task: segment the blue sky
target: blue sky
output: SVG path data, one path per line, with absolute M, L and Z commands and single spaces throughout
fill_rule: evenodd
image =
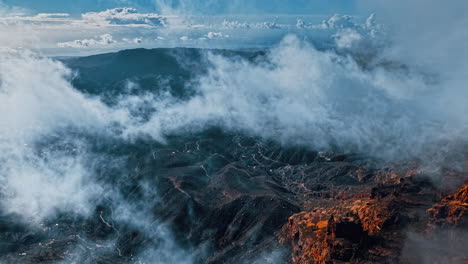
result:
M 3 0 L 5 4 L 24 8 L 33 12 L 44 13 L 63 12 L 78 15 L 85 12 L 96 11 L 118 7 L 133 7 L 145 12 L 156 12 L 160 11 L 157 4 L 162 2 L 175 7 L 181 7 L 187 12 L 191 12 L 194 14 L 265 14 L 322 14 L 341 13 L 352 14 L 356 12 L 356 0 L 72 0 Z
M 140 47 L 148 48 L 181 46 L 188 47 L 231 48 L 244 48 L 269 46 L 279 42 L 286 34 L 294 34 L 316 40 L 330 40 L 330 36 L 344 27 L 362 27 L 354 23 L 362 23 L 370 13 L 359 15 L 357 11 L 357 2 L 366 0 L 72 0 L 0 0 L 0 47 L 37 49 L 44 53 L 59 55 L 82 55 Z M 331 17 L 335 14 L 357 15 L 352 18 L 344 16 Z M 330 18 L 331 24 L 326 23 Z

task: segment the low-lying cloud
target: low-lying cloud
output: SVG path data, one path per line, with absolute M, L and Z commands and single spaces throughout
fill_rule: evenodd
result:
M 210 55 L 209 60 L 213 66 L 207 75 L 198 79 L 198 95 L 187 101 L 180 101 L 173 98 L 155 104 L 156 112 L 150 121 L 137 127 L 128 127 L 127 134 L 146 133 L 159 140 L 167 134 L 203 129 L 209 126 L 220 126 L 231 131 L 241 131 L 252 135 L 275 140 L 287 145 L 293 144 L 307 146 L 313 149 L 328 149 L 337 147 L 343 151 L 356 152 L 387 159 L 399 159 L 415 157 L 428 151 L 437 151 L 443 142 L 450 142 L 463 136 L 467 123 L 454 123 L 431 110 L 431 105 L 438 101 L 440 80 L 432 81 L 426 77 L 425 72 L 409 71 L 403 67 L 393 67 L 385 65 L 375 65 L 368 69 L 363 69 L 352 57 L 338 55 L 332 52 L 318 50 L 308 43 L 293 36 L 287 36 L 280 45 L 269 52 L 267 63 L 254 63 L 239 59 L 231 59 L 216 55 Z M 433 94 L 432 100 L 425 100 L 429 94 Z
M 0 176 L 3 197 L 0 206 L 7 211 L 20 214 L 36 220 L 52 214 L 60 208 L 68 208 L 73 211 L 87 212 L 87 203 L 91 189 L 95 190 L 96 186 L 85 184 L 90 172 L 84 166 L 83 159 L 79 153 L 84 150 L 82 145 L 71 138 L 63 139 L 76 147 L 61 151 L 44 150 L 39 152 L 36 145 L 44 140 L 60 137 L 57 133 L 62 129 L 71 125 L 83 128 L 98 127 L 106 123 L 105 107 L 96 100 L 87 100 L 84 96 L 73 89 L 66 78 L 72 73 L 61 64 L 50 59 L 38 57 L 32 53 L 21 51 L 2 51 L 0 65 L 0 109 L 3 114 L 0 119 L 0 124 L 3 128 L 0 134 L 1 161 Z M 76 116 L 72 120 L 69 116 Z M 80 112 L 80 117 L 75 115 Z
M 117 140 L 124 140 L 118 131 L 120 126 L 129 127 L 135 124 L 130 113 L 132 104 L 127 106 L 122 103 L 119 108 L 112 108 L 104 104 L 97 98 L 91 98 L 74 89 L 69 82 L 75 75 L 61 63 L 25 50 L 0 50 L 0 111 L 7 114 L 0 115 L 0 125 L 4 128 L 0 132 L 0 198 L 0 211 L 2 215 L 11 214 L 30 224 L 28 227 L 34 229 L 46 221 L 64 214 L 80 217 L 95 217 L 95 207 L 104 202 L 113 210 L 112 219 L 107 219 L 100 215 L 102 222 L 112 223 L 117 239 L 99 247 L 107 247 L 109 252 L 118 251 L 119 227 L 124 226 L 136 229 L 144 235 L 149 244 L 139 255 L 133 258 L 141 263 L 152 263 L 155 259 L 163 263 L 192 263 L 192 255 L 178 246 L 171 232 L 170 228 L 154 219 L 151 205 L 146 203 L 147 199 L 154 200 L 157 196 L 153 189 L 144 189 L 145 198 L 136 202 L 130 202 L 121 196 L 119 186 L 111 185 L 114 180 L 119 182 L 128 176 L 125 169 L 127 162 L 126 157 L 116 157 L 95 151 L 96 139 Z M 92 263 L 89 254 L 81 255 L 79 246 L 71 250 L 70 258 L 81 263 Z M 79 245 L 89 243 L 94 248 L 96 244 L 80 238 Z M 109 173 L 113 176 L 112 182 L 105 178 Z

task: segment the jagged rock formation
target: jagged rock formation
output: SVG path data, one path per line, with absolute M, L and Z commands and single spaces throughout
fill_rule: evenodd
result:
M 453 195 L 446 196 L 440 203 L 435 204 L 432 208 L 427 211 L 430 218 L 430 224 L 432 228 L 437 228 L 452 227 L 450 228 L 467 227 L 468 225 L 468 185 L 464 185 L 463 187 L 458 190 L 458 192 Z
M 467 245 L 466 235 L 467 185 L 463 186 L 455 195 L 451 195 L 431 207 L 431 203 L 435 200 L 440 191 L 419 175 L 410 172 L 404 178 L 396 179 L 394 183 L 379 184 L 373 188 L 370 196 L 366 198 L 362 195 L 328 207 L 318 207 L 309 212 L 301 212 L 290 217 L 287 224 L 283 228 L 281 236 L 282 241 L 291 244 L 293 263 L 301 263 L 421 263 L 422 259 L 413 252 L 408 252 L 412 246 L 408 246 L 408 237 L 417 234 L 424 243 L 432 243 L 427 237 L 432 235 L 441 236 L 440 229 L 445 230 L 445 241 L 451 241 L 451 244 L 462 243 L 454 247 L 461 249 L 450 254 L 437 256 L 439 263 L 462 263 L 467 260 L 467 255 L 462 247 Z M 458 237 L 453 234 L 455 229 L 464 230 Z M 429 208 L 424 214 L 425 208 Z

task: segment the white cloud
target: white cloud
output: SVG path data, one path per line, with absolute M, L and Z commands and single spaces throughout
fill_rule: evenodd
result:
M 40 13 L 33 17 L 40 19 L 57 18 L 69 17 L 70 15 L 67 13 Z
M 88 22 L 97 24 L 102 25 L 136 25 L 159 26 L 166 26 L 166 19 L 159 14 L 151 13 L 139 13 L 136 9 L 132 8 L 114 8 L 116 9 L 111 9 L 101 12 L 91 12 L 82 14 L 82 19 Z
M 116 43 L 116 42 L 110 34 L 103 34 L 96 39 L 97 38 L 79 40 L 76 40 L 68 42 L 61 42 L 57 44 L 59 47 L 80 48 L 84 48 L 109 45 Z
M 206 36 L 208 39 L 225 38 L 229 38 L 229 35 L 226 35 L 220 32 L 208 32 Z
M 257 64 L 245 60 L 231 59 L 220 56 L 208 56 L 213 66 L 207 75 L 198 79 L 197 95 L 186 101 L 179 101 L 173 98 L 158 100 L 153 104 L 156 111 L 149 121 L 139 126 L 128 127 L 124 134 L 129 135 L 149 134 L 159 141 L 165 135 L 180 131 L 192 132 L 212 125 L 221 126 L 230 131 L 241 131 L 257 136 L 277 140 L 284 144 L 305 145 L 315 149 L 327 149 L 333 146 L 339 146 L 342 150 L 364 153 L 382 158 L 395 159 L 413 157 L 427 153 L 437 153 L 442 145 L 447 148 L 457 147 L 451 139 L 462 137 L 466 138 L 466 115 L 457 114 L 464 122 L 453 122 L 449 119 L 439 118 L 447 112 L 434 112 L 433 105 L 440 100 L 439 94 L 432 94 L 435 88 L 434 83 L 427 83 L 423 75 L 417 72 L 404 72 L 381 65 L 369 70 L 364 70 L 349 56 L 342 56 L 330 51 L 324 52 L 293 36 L 288 36 L 279 46 L 267 54 L 271 65 Z M 435 162 L 438 157 L 432 156 L 430 160 Z
M 385 41 L 386 31 L 384 26 L 376 22 L 375 14 L 371 14 L 368 18 L 363 21 L 362 20 L 352 16 L 335 14 L 326 20 L 323 20 L 321 24 L 306 23 L 303 19 L 298 19 L 296 23 L 296 28 L 303 30 L 317 30 L 331 33 L 331 37 L 334 41 L 336 47 L 340 49 L 350 49 L 359 48 L 360 43 L 361 44 L 367 45 L 369 49 L 372 46 L 380 46 Z
M 123 38 L 123 42 L 124 41 L 128 43 L 130 43 L 139 44 L 143 42 L 143 38 L 141 38 L 137 37 L 137 38 L 130 39 L 126 38 Z
M 110 9 L 100 12 L 91 12 L 82 14 L 80 19 L 73 18 L 72 19 L 68 13 L 42 13 L 32 16 L 28 16 L 21 12 L 13 12 L 13 10 L 20 10 L 18 9 L 8 8 L 0 6 L 0 22 L 10 24 L 14 24 L 20 22 L 37 24 L 54 22 L 69 25 L 80 25 L 81 27 L 98 26 L 104 27 L 109 26 L 129 26 L 152 27 L 162 27 L 167 24 L 166 17 L 153 13 L 139 13 L 135 8 L 120 8 Z
M 13 12 L 0 4 L 0 46 L 14 48 L 42 49 L 46 53 L 52 53 L 59 55 L 91 54 L 98 50 L 102 51 L 106 50 L 114 51 L 131 47 L 142 44 L 144 38 L 153 39 L 155 29 L 166 30 L 166 18 L 154 13 L 139 13 L 136 9 L 128 8 L 120 8 L 107 10 L 102 12 L 86 13 L 77 18 L 73 17 L 66 13 L 41 13 L 33 15 L 27 15 L 17 12 Z M 118 41 L 124 38 L 132 41 Z
M 353 29 L 345 29 L 340 31 L 333 36 L 337 47 L 343 49 L 349 49 L 356 45 L 358 43 L 363 40 L 363 36 Z
M 2 16 L 0 11 L 0 22 L 6 25 L 10 24 L 12 25 L 20 23 L 33 24 L 37 25 L 40 24 L 45 24 L 54 23 L 58 24 L 71 23 L 75 21 L 69 17 L 71 16 L 66 13 L 40 13 L 36 15 L 32 16 L 27 16 L 21 13 L 17 14 L 7 13 Z
M 280 29 L 287 25 L 281 25 L 274 21 L 273 22 L 267 21 L 251 23 L 245 22 L 241 22 L 237 20 L 230 21 L 226 20 L 225 19 L 222 23 L 222 27 L 229 29 Z
M 222 18 L 210 17 L 163 16 L 153 13 L 141 13 L 132 8 L 117 8 L 98 12 L 88 12 L 77 18 L 72 17 L 65 13 L 42 13 L 30 16 L 6 14 L 0 17 L 0 45 L 12 48 L 22 47 L 36 49 L 42 49 L 46 54 L 63 55 L 86 55 L 98 52 L 113 51 L 135 47 L 150 47 L 197 46 L 206 47 L 205 40 L 220 40 L 229 38 L 230 41 L 212 41 L 216 48 L 249 47 L 261 45 L 266 46 L 276 44 L 288 33 L 296 33 L 315 40 L 317 36 L 323 39 L 332 38 L 340 48 L 348 48 L 362 41 L 358 40 L 360 34 L 363 41 L 367 41 L 371 38 L 378 39 L 380 29 L 372 16 L 367 22 L 357 23 L 354 17 L 348 16 L 335 15 L 320 24 L 321 17 L 306 16 L 299 20 L 283 17 L 239 17 L 228 20 Z M 351 35 L 346 33 L 345 29 L 352 29 L 356 33 Z M 305 21 L 309 18 L 313 21 Z
M 279 29 L 282 27 L 275 22 L 262 22 L 264 23 L 260 23 L 256 25 L 256 27 L 268 29 Z
M 297 19 L 296 26 L 297 28 L 302 29 L 338 31 L 339 32 L 345 30 L 353 30 L 358 33 L 362 35 L 368 35 L 373 37 L 377 37 L 377 34 L 385 32 L 383 25 L 376 23 L 376 19 L 375 14 L 371 14 L 362 24 L 357 17 L 346 15 L 335 14 L 327 19 L 322 21 L 321 24 L 306 23 L 303 19 Z
M 250 24 L 245 22 L 243 23 L 236 20 L 232 21 L 225 20 L 222 22 L 222 26 L 226 28 L 233 29 L 244 28 L 250 28 Z
M 305 24 L 304 20 L 300 19 L 297 19 L 296 26 L 298 28 L 306 28 L 306 22 Z
M 321 27 L 325 29 L 335 29 L 352 28 L 357 26 L 355 22 L 353 21 L 353 17 L 348 15 L 343 15 L 335 14 L 327 20 L 326 21 L 324 20 L 320 26 Z
M 0 52 L 0 112 L 9 114 L 0 116 L 0 126 L 4 129 L 0 131 L 0 141 L 2 165 L 0 169 L 0 191 L 2 198 L 0 206 L 8 212 L 17 213 L 26 217 L 39 220 L 54 213 L 58 209 L 66 209 L 71 211 L 88 212 L 88 203 L 91 198 L 91 193 L 97 194 L 97 186 L 87 181 L 89 174 L 89 168 L 84 165 L 83 160 L 73 155 L 85 150 L 79 141 L 68 142 L 77 147 L 70 151 L 61 151 L 55 152 L 51 149 L 40 153 L 34 150 L 35 143 L 48 137 L 53 137 L 54 132 L 70 125 L 80 126 L 84 129 L 96 128 L 106 124 L 106 107 L 97 100 L 89 99 L 78 92 L 67 82 L 72 72 L 60 63 L 25 51 L 10 50 Z

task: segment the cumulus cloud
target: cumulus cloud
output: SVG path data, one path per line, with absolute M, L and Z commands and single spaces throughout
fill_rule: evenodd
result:
M 90 39 L 76 40 L 69 42 L 63 42 L 56 44 L 60 47 L 79 48 L 87 48 L 99 46 L 104 46 L 116 43 L 116 42 L 110 34 L 104 34 L 96 38 Z M 135 38 L 134 41 L 136 40 Z
M 357 32 L 356 30 L 350 29 L 344 29 L 332 36 L 334 37 L 336 44 L 336 46 L 341 49 L 349 49 L 351 48 L 363 39 L 362 35 Z
M 305 28 L 309 27 L 308 26 L 305 21 L 301 19 L 297 19 L 296 23 L 296 27 L 301 29 Z
M 226 35 L 220 32 L 208 32 L 206 36 L 208 39 L 225 38 L 229 38 L 229 35 Z
M 232 21 L 226 20 L 225 19 L 222 23 L 222 25 L 223 27 L 232 29 L 233 28 L 250 28 L 250 24 L 245 22 L 240 22 L 237 20 Z
M 320 30 L 334 32 L 331 36 L 335 43 L 335 46 L 340 49 L 351 49 L 363 51 L 371 46 L 380 46 L 388 40 L 386 37 L 386 28 L 381 24 L 377 24 L 375 14 L 371 14 L 364 22 L 358 22 L 357 18 L 352 16 L 335 14 L 326 20 L 323 20 L 321 24 L 316 25 L 299 20 L 297 22 L 296 26 L 301 29 Z
M 357 46 L 361 41 L 355 40 L 358 33 L 366 40 L 370 37 L 376 37 L 380 31 L 373 19 L 364 24 L 356 23 L 354 17 L 336 15 L 320 24 L 316 20 L 312 22 L 303 20 L 295 21 L 285 17 L 266 17 L 236 18 L 232 20 L 228 20 L 221 18 L 178 16 L 162 16 L 158 14 L 140 12 L 133 8 L 116 8 L 98 12 L 89 12 L 84 14 L 79 18 L 72 17 L 65 13 L 44 13 L 31 16 L 21 15 L 7 15 L 0 17 L 0 22 L 6 25 L 0 29 L 0 35 L 10 35 L 9 39 L 0 37 L 0 45 L 12 47 L 45 48 L 44 52 L 53 52 L 62 55 L 91 54 L 99 49 L 100 53 L 104 50 L 114 51 L 139 46 L 151 47 L 155 45 L 171 47 L 175 45 L 187 46 L 206 45 L 204 41 L 187 41 L 189 37 L 193 40 L 225 39 L 229 36 L 230 41 L 215 41 L 216 48 L 231 47 L 245 47 L 274 45 L 289 32 L 296 32 L 310 39 L 331 37 L 340 30 L 352 29 L 357 33 L 352 36 L 343 32 L 333 37 L 342 46 Z M 105 34 L 111 34 L 116 40 L 128 39 L 123 41 L 110 43 L 99 37 Z M 158 35 L 165 39 L 154 39 L 154 30 L 158 30 Z M 21 31 L 24 33 L 11 36 L 14 31 Z M 346 39 L 348 44 L 343 44 Z
M 348 15 L 342 15 L 336 14 L 332 16 L 327 20 L 324 20 L 320 26 L 322 28 L 327 29 L 352 28 L 357 26 L 355 22 L 353 21 L 353 17 Z
M 296 27 L 302 29 L 318 29 L 335 31 L 348 30 L 353 30 L 362 34 L 363 33 L 374 36 L 378 33 L 384 33 L 385 30 L 382 24 L 378 24 L 376 21 L 376 17 L 373 12 L 365 21 L 364 23 L 360 22 L 358 18 L 354 16 L 346 15 L 335 14 L 330 17 L 319 24 L 308 23 L 301 19 L 297 19 L 296 23 Z
M 13 23 L 20 21 L 24 22 L 45 23 L 52 22 L 70 24 L 80 24 L 80 26 L 86 27 L 86 24 L 90 25 L 105 26 L 115 25 L 126 26 L 136 26 L 159 27 L 165 26 L 167 23 L 166 18 L 154 13 L 140 13 L 137 9 L 131 8 L 116 8 L 114 9 L 110 9 L 100 12 L 90 12 L 82 14 L 80 19 L 71 18 L 68 13 L 41 13 L 31 16 L 27 16 L 22 13 L 15 14 L 14 12 L 1 14 L 1 21 Z
M 222 23 L 222 27 L 229 29 L 280 29 L 285 25 L 281 25 L 274 21 L 267 21 L 250 23 L 248 22 L 241 22 L 237 20 L 230 21 L 225 19 Z
M 84 13 L 80 18 L 73 17 L 66 13 L 42 13 L 34 15 L 16 14 L 12 12 L 0 13 L 0 45 L 12 48 L 22 47 L 32 49 L 43 49 L 43 52 L 56 52 L 63 55 L 89 54 L 97 49 L 103 50 L 105 49 L 112 50 L 130 48 L 134 45 L 141 44 L 141 41 L 136 41 L 140 38 L 147 37 L 154 34 L 154 28 L 162 29 L 167 26 L 166 18 L 154 13 L 140 13 L 136 9 L 128 8 L 117 8 L 99 12 Z M 114 41 L 124 38 L 135 40 L 130 42 L 125 41 L 121 42 Z
M 166 26 L 166 19 L 158 14 L 152 13 L 139 13 L 136 9 L 132 8 L 114 8 L 116 9 L 111 9 L 101 12 L 91 12 L 83 14 L 82 15 L 83 20 L 91 23 L 95 23 L 101 25 L 137 25 L 160 26 Z

